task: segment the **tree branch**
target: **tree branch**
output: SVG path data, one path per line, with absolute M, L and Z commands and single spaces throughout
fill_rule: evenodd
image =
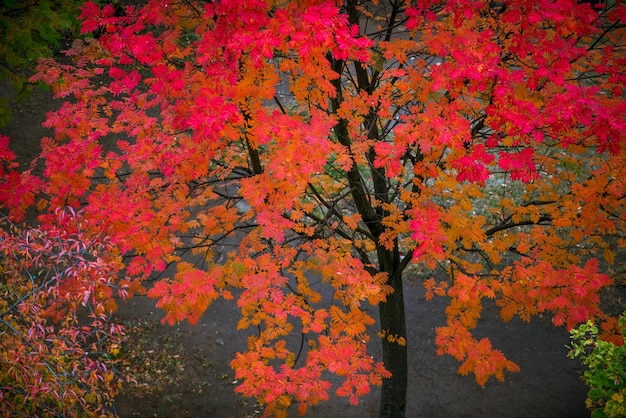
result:
M 544 222 L 551 222 L 553 218 L 549 215 L 544 215 L 539 218 L 539 220 L 535 222 L 530 220 L 518 222 L 502 223 L 491 228 L 484 232 L 487 237 L 488 237 L 493 235 L 498 232 L 508 229 L 520 226 L 529 225 L 540 225 Z

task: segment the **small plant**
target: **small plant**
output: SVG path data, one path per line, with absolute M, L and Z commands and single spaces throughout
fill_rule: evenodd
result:
M 571 330 L 572 343 L 568 354 L 569 358 L 580 358 L 589 369 L 584 372 L 583 379 L 590 388 L 586 402 L 587 408 L 592 411 L 591 418 L 614 418 L 626 416 L 626 344 L 617 345 L 612 342 L 605 341 L 598 339 L 598 328 L 593 322 L 589 321 Z M 626 338 L 626 312 L 619 318 L 619 324 L 622 336 Z

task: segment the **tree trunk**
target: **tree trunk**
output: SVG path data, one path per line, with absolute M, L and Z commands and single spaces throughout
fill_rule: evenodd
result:
M 401 345 L 396 342 L 391 342 L 386 338 L 382 338 L 382 345 L 383 359 L 386 369 L 393 375 L 389 378 L 383 380 L 380 407 L 380 418 L 404 418 L 406 409 L 407 379 L 407 345 Z M 393 288 L 393 293 L 388 296 L 386 302 L 379 305 L 380 322 L 382 331 L 395 337 L 402 337 L 406 342 L 406 324 L 402 277 L 397 270 L 398 266 L 397 259 L 394 255 L 387 253 L 386 262 L 381 263 L 382 270 L 389 272 L 389 283 Z

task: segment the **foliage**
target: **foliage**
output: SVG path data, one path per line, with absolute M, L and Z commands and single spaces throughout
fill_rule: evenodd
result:
M 25 188 L 29 197 L 11 201 L 17 217 L 37 194 L 39 208 L 82 207 L 90 227 L 103 232 L 127 259 L 127 273 L 140 281 L 176 265 L 176 273 L 157 282 L 148 292 L 166 312 L 166 322 L 197 321 L 215 298 L 235 299 L 241 313 L 239 328 L 249 336 L 248 347 L 231 362 L 240 383 L 236 390 L 265 404 L 267 413 L 282 416 L 294 404 L 302 414 L 309 405 L 328 399 L 330 389 L 354 403 L 374 385 L 382 384 L 381 415 L 400 417 L 404 414 L 407 360 L 402 275 L 411 263 L 425 272 L 443 268 L 447 281 L 425 280 L 428 296 L 449 296 L 448 324 L 436 331 L 438 350 L 461 361 L 460 374 L 474 374 L 479 385 L 519 368 L 487 340 L 473 337 L 484 299 L 495 299 L 503 320 L 552 312 L 554 324 L 572 327 L 589 319 L 606 319 L 599 307 L 599 290 L 623 276 L 625 178 L 621 173 L 626 157 L 624 85 L 624 7 L 619 1 L 596 8 L 571 0 L 441 1 L 268 1 L 149 1 L 144 7 L 127 7 L 124 13 L 89 2 L 82 8 L 83 33 L 98 31 L 98 38 L 76 41 L 67 52 L 71 64 L 42 59 L 33 80 L 48 83 L 64 104 L 46 120 L 56 135 L 42 140 L 44 175 L 31 191 L 23 180 L 7 184 Z M 384 346 L 382 362 L 367 353 L 368 340 L 378 333 Z M 370 305 L 378 306 L 380 332 L 374 332 Z M 329 373 L 341 377 L 333 389 Z
M 42 229 L 18 229 L 15 225 L 4 222 L 0 238 L 0 270 L 2 277 L 0 310 L 0 415 L 8 416 L 78 416 L 107 414 L 107 410 L 117 390 L 117 384 L 107 358 L 107 349 L 121 339 L 123 329 L 110 321 L 110 314 L 115 304 L 112 298 L 115 289 L 123 296 L 126 290 L 117 287 L 114 279 L 120 268 L 120 260 L 109 252 L 111 248 L 107 241 L 91 234 L 80 216 L 69 209 L 58 211 L 55 224 Z
M 0 5 L 0 38 L 2 42 L 0 46 L 0 79 L 8 80 L 15 90 L 22 95 L 28 92 L 27 78 L 34 72 L 37 61 L 40 57 L 50 57 L 54 53 L 59 51 L 64 35 L 74 35 L 78 33 L 79 23 L 77 18 L 82 0 L 43 1 L 39 0 L 1 0 Z M 7 123 L 11 113 L 6 99 L 0 99 L 0 127 Z
M 581 358 L 583 363 L 589 368 L 584 373 L 583 378 L 590 389 L 586 403 L 588 409 L 592 411 L 592 418 L 602 418 L 606 417 L 615 418 L 626 416 L 626 346 L 623 341 L 626 336 L 626 312 L 619 319 L 622 340 L 615 344 L 610 341 L 603 341 L 598 336 L 598 327 L 591 321 L 582 324 L 570 331 L 572 340 L 568 357 L 573 358 Z
M 32 86 L 26 81 L 34 72 L 39 58 L 52 56 L 59 53 L 64 40 L 75 38 L 79 35 L 80 25 L 78 18 L 84 0 L 1 0 L 0 5 L 0 37 L 3 41 L 0 45 L 0 79 L 7 80 L 16 93 L 16 98 L 22 98 L 29 94 Z M 4 126 L 10 120 L 11 112 L 8 98 L 0 98 L 0 127 Z M 102 0 L 97 4 L 118 3 L 117 0 L 112 1 Z

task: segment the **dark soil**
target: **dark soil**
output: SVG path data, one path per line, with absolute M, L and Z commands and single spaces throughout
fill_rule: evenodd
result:
M 471 376 L 463 377 L 456 372 L 460 364 L 451 358 L 438 356 L 434 345 L 435 327 L 445 324 L 445 299 L 425 301 L 421 287 L 416 281 L 407 280 L 406 287 L 409 333 L 408 342 L 410 363 L 407 417 L 459 417 L 472 418 L 485 417 L 527 418 L 541 417 L 589 417 L 584 404 L 587 389 L 580 379 L 582 369 L 578 363 L 567 358 L 568 333 L 563 328 L 555 328 L 548 320 L 540 318 L 528 324 L 516 319 L 503 324 L 493 306 L 486 309 L 476 331 L 477 336 L 489 336 L 493 343 L 522 368 L 521 372 L 507 375 L 505 383 L 492 379 L 483 387 L 478 386 Z M 164 334 L 174 336 L 182 343 L 184 370 L 178 383 L 167 388 L 163 394 L 151 394 L 142 398 L 121 395 L 116 403 L 117 411 L 121 417 L 139 416 L 234 417 L 255 416 L 256 406 L 233 393 L 235 383 L 234 374 L 228 365 L 235 352 L 245 348 L 245 337 L 235 330 L 239 312 L 232 302 L 217 301 L 197 325 L 160 326 L 155 329 L 155 339 Z M 376 417 L 380 391 L 376 390 L 362 399 L 357 407 L 349 406 L 347 399 L 335 397 L 309 411 L 310 417 L 347 418 Z M 119 317 L 124 320 L 145 319 L 158 322 L 162 315 L 150 299 L 138 297 L 120 306 Z M 375 347 L 371 354 L 380 359 L 380 351 Z
M 566 358 L 569 336 L 565 329 L 552 326 L 548 318 L 538 318 L 529 324 L 516 319 L 503 324 L 494 307 L 486 307 L 475 333 L 478 337 L 489 336 L 493 344 L 521 367 L 521 372 L 508 374 L 504 383 L 491 379 L 483 388 L 477 385 L 472 376 L 463 377 L 456 372 L 460 364 L 449 357 L 438 357 L 434 344 L 435 327 L 445 324 L 445 298 L 426 302 L 419 280 L 409 278 L 406 282 L 409 362 L 409 387 L 407 417 L 564 418 L 589 417 L 584 405 L 587 389 L 580 378 L 583 370 L 578 362 Z M 159 324 L 163 314 L 155 307 L 155 303 L 144 296 L 139 296 L 120 304 L 118 319 L 122 322 L 152 324 L 141 331 L 140 337 L 154 342 L 158 350 L 144 350 L 137 359 L 149 363 L 155 359 L 154 374 L 167 373 L 169 378 L 166 382 L 155 378 L 152 384 L 126 385 L 114 404 L 120 417 L 248 417 L 258 415 L 261 410 L 253 401 L 242 398 L 233 392 L 237 382 L 228 364 L 236 352 L 246 346 L 245 336 L 236 330 L 238 311 L 234 303 L 220 300 L 214 303 L 195 327 L 185 323 L 172 327 Z M 40 126 L 46 112 L 58 106 L 46 92 L 36 91 L 29 99 L 15 106 L 15 113 L 12 123 L 0 131 L 12 138 L 11 146 L 26 166 L 38 153 L 39 138 L 51 134 Z M 375 390 L 355 407 L 349 405 L 347 399 L 332 396 L 330 401 L 310 409 L 309 416 L 332 418 L 373 417 L 377 415 L 379 391 Z M 177 365 L 172 369 L 161 367 L 165 357 L 157 355 L 160 348 Z M 623 308 L 624 291 L 613 296 L 613 303 Z M 372 352 L 373 357 L 381 358 L 377 343 Z M 0 95 L 9 95 L 8 90 L 0 84 Z

